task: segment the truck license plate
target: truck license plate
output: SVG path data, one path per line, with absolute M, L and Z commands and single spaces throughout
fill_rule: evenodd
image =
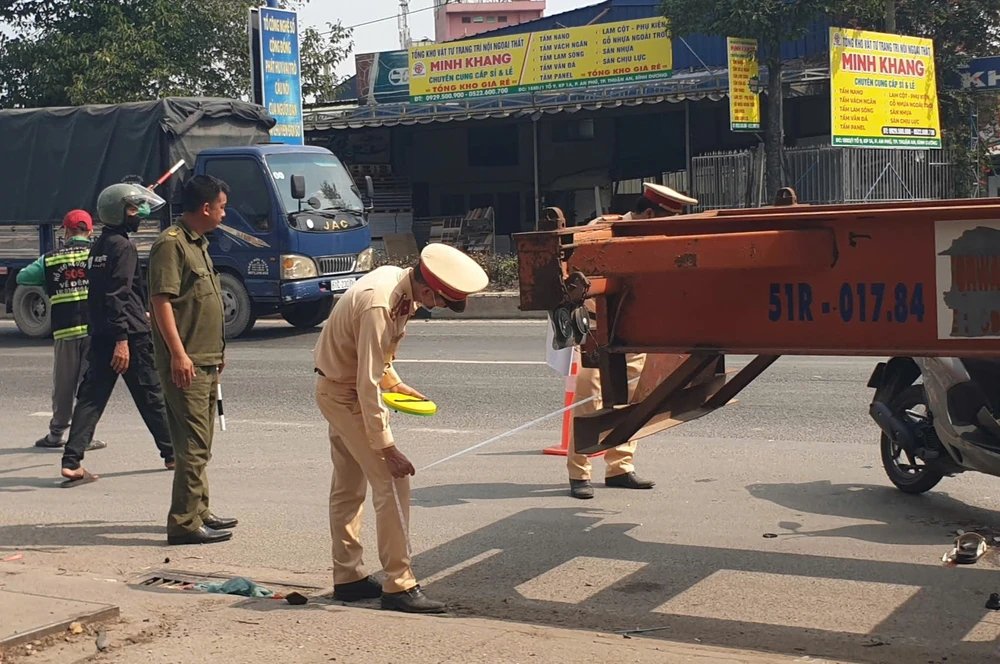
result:
M 344 291 L 348 289 L 356 283 L 357 279 L 353 277 L 348 278 L 334 279 L 330 281 L 330 291 L 333 292 Z

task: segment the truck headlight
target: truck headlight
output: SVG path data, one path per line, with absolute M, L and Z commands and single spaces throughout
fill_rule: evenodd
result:
M 366 272 L 371 270 L 373 266 L 373 249 L 369 247 L 360 253 L 357 258 L 356 269 L 357 272 Z
M 306 256 L 294 255 L 281 255 L 281 280 L 298 280 L 318 277 L 319 273 L 318 268 L 314 260 Z

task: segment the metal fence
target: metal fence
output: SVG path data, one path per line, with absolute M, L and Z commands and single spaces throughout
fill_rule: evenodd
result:
M 950 154 L 943 150 L 893 150 L 826 147 L 785 149 L 783 181 L 797 192 L 800 203 L 815 204 L 858 203 L 941 199 L 955 196 L 955 169 Z M 765 151 L 762 147 L 752 150 L 701 155 L 693 158 L 690 179 L 686 170 L 661 174 L 660 182 L 676 190 L 687 192 L 700 201 L 693 211 L 729 208 L 757 207 L 771 204 L 765 193 Z

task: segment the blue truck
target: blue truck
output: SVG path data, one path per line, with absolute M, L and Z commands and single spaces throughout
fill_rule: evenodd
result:
M 231 188 L 224 224 L 210 236 L 210 252 L 221 279 L 227 339 L 239 337 L 251 330 L 259 316 L 279 314 L 294 327 L 307 328 L 321 324 L 330 313 L 335 297 L 372 268 L 371 232 L 367 221 L 373 195 L 371 178 L 366 178 L 363 194 L 338 156 L 323 148 L 272 143 L 268 132 L 275 122 L 261 106 L 240 101 L 211 98 L 172 98 L 128 104 L 0 111 L 0 143 L 7 158 L 0 161 L 0 182 L 5 182 L 0 198 L 0 292 L 21 333 L 39 339 L 50 335 L 47 297 L 40 287 L 16 285 L 16 273 L 61 242 L 60 220 L 71 208 L 91 211 L 98 232 L 95 204 L 101 189 L 122 180 L 152 185 L 183 159 L 184 166 L 155 189 L 169 203 L 132 236 L 144 267 L 154 239 L 179 213 L 179 192 L 184 179 L 191 174 L 209 174 L 223 179 Z

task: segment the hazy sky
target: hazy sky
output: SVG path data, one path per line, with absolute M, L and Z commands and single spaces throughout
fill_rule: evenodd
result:
M 325 27 L 326 23 L 340 21 L 347 27 L 382 18 L 389 19 L 376 23 L 356 28 L 354 32 L 354 54 L 399 49 L 397 17 L 399 5 L 399 0 L 312 0 L 300 16 L 301 26 L 314 25 Z M 433 19 L 433 10 L 425 9 L 433 6 L 433 0 L 409 0 L 410 6 L 409 25 L 412 39 L 434 38 Z M 547 0 L 545 14 L 550 15 L 598 3 L 602 0 Z M 337 69 L 340 75 L 355 74 L 353 55 Z

